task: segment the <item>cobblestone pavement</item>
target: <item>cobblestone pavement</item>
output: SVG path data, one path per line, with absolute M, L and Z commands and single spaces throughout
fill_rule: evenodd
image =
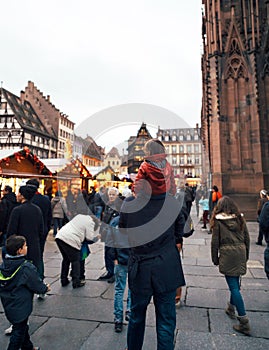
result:
M 251 251 L 247 275 L 242 278 L 242 291 L 252 331 L 252 337 L 236 334 L 231 326 L 238 321 L 229 319 L 224 312 L 229 295 L 224 277 L 218 272 L 218 268 L 212 265 L 210 255 L 210 247 L 211 237 L 207 231 L 202 231 L 193 207 L 192 212 L 196 230 L 193 236 L 184 240 L 183 265 L 187 285 L 183 290 L 183 305 L 177 311 L 177 325 L 175 343 L 175 350 L 207 349 L 230 350 L 269 349 L 269 282 L 265 276 L 263 268 L 263 252 L 265 247 L 255 245 L 258 228 L 257 222 L 248 222 L 251 239 Z M 104 273 L 103 244 L 97 243 L 91 246 L 92 253 L 86 262 L 86 276 L 87 282 L 85 287 L 73 290 L 71 285 L 61 288 L 59 280 L 61 257 L 53 238 L 50 233 L 45 250 L 45 281 L 51 284 L 52 290 L 44 301 L 34 300 L 34 310 L 30 319 L 30 330 L 34 344 L 44 350 L 123 350 L 126 345 L 126 338 L 127 324 L 124 325 L 123 333 L 114 333 L 113 316 L 113 305 L 114 285 L 103 281 L 97 281 L 98 277 Z M 143 350 L 156 350 L 155 318 L 154 309 L 152 303 L 148 308 L 146 332 Z M 4 331 L 9 325 L 0 306 L 0 349 L 6 349 L 8 342 L 8 337 L 4 335 Z

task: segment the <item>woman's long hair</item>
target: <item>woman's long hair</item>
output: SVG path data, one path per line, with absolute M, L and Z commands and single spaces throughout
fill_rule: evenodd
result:
M 241 230 L 242 229 L 244 222 L 244 220 L 237 206 L 233 200 L 229 197 L 228 196 L 224 196 L 218 200 L 217 204 L 214 209 L 210 222 L 210 227 L 212 228 L 214 227 L 215 219 L 216 215 L 222 213 L 229 215 L 233 215 L 238 221 L 240 225 Z

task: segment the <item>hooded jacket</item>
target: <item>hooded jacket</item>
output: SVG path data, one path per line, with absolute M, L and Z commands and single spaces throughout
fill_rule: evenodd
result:
M 168 192 L 174 196 L 176 193 L 176 187 L 175 183 L 173 170 L 170 164 L 166 159 L 166 154 L 158 154 L 154 155 L 145 157 L 145 161 L 141 165 L 139 169 L 135 180 L 134 189 L 135 193 L 143 192 L 150 195 L 159 195 Z
M 21 322 L 27 319 L 32 311 L 33 305 L 33 297 L 34 293 L 43 294 L 47 292 L 48 288 L 41 280 L 34 265 L 30 262 L 26 260 L 24 256 L 18 256 L 14 257 L 7 257 L 1 265 L 0 268 L 0 295 L 2 304 L 8 321 L 12 324 Z
M 219 265 L 219 271 L 223 274 L 229 276 L 238 276 L 246 274 L 247 268 L 246 264 L 249 257 L 249 252 L 250 240 L 248 231 L 245 221 L 241 230 L 240 224 L 234 215 L 229 215 L 222 213 L 216 215 L 212 233 L 211 252 L 212 261 L 215 265 Z

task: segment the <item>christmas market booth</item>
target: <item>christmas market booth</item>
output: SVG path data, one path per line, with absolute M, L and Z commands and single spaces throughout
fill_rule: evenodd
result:
M 53 174 L 39 158 L 30 151 L 28 147 L 21 148 L 0 150 L 0 189 L 2 189 L 7 185 L 11 186 L 14 192 L 17 193 L 20 186 L 26 183 L 27 180 L 31 178 L 38 178 L 40 182 L 40 186 L 41 192 L 44 192 L 45 188 L 52 180 Z
M 93 177 L 93 184 L 95 188 L 102 187 L 100 186 L 110 187 L 114 187 L 118 188 L 121 193 L 122 193 L 125 188 L 129 186 L 133 182 L 130 178 L 126 177 L 121 177 L 121 178 L 117 175 L 112 167 L 108 165 L 104 168 L 98 171 Z
M 69 189 L 70 191 L 75 192 L 78 190 L 85 189 L 87 192 L 89 188 L 89 182 L 92 178 L 92 175 L 79 159 L 75 159 L 55 158 L 49 159 L 42 159 L 47 168 L 54 174 L 51 185 L 52 193 L 54 193 L 58 190 L 60 190 L 65 198 Z

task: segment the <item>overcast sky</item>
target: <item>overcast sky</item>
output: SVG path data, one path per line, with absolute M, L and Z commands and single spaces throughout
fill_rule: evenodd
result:
M 102 111 L 127 104 L 131 106 L 146 106 L 145 110 L 139 108 L 137 117 L 126 117 L 125 124 L 145 122 L 162 128 L 181 127 L 182 123 L 177 124 L 177 115 L 193 127 L 200 122 L 201 96 L 201 0 L 182 1 L 178 0 L 56 0 L 39 1 L 33 0 L 7 1 L 1 3 L 1 52 L 0 79 L 3 83 L 3 87 L 17 95 L 26 87 L 28 80 L 32 80 L 44 95 L 50 95 L 51 101 L 60 111 L 68 115 L 78 128 L 86 120 L 90 120 L 91 128 L 87 129 L 87 134 L 96 137 L 112 126 L 102 121 Z M 155 114 L 157 105 L 161 111 L 167 110 L 173 117 L 173 123 L 169 124 L 163 114 Z M 117 113 L 112 114 L 116 126 L 123 123 L 121 119 L 117 120 Z M 102 125 L 103 130 L 93 128 L 95 124 Z M 98 141 L 106 143 L 101 137 Z M 149 106 L 155 107 L 150 112 Z

